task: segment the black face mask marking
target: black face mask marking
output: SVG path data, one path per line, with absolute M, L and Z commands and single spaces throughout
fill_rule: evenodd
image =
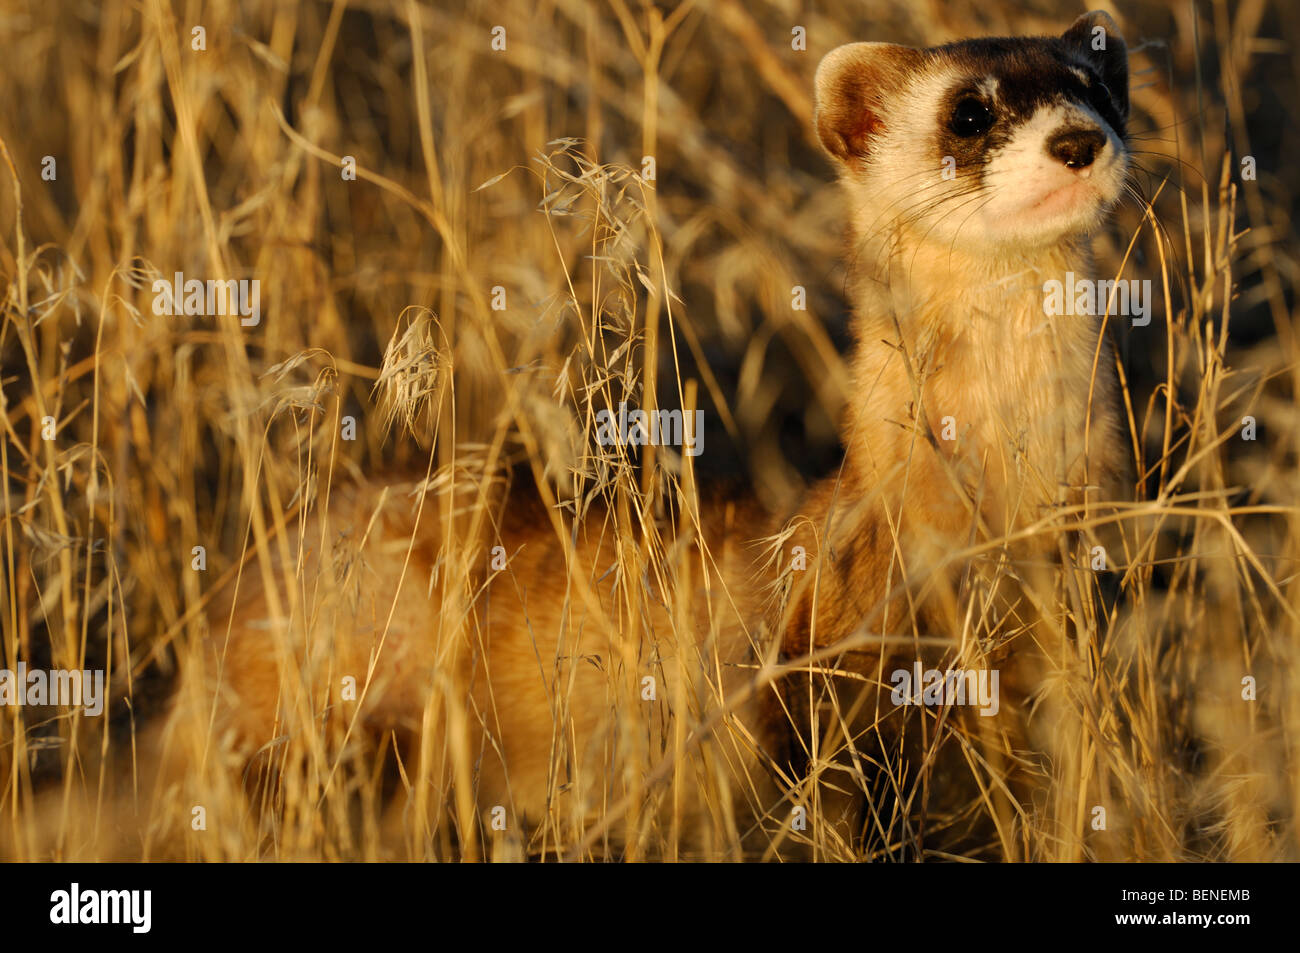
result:
M 1126 140 L 1126 124 L 1123 116 L 1119 110 L 1114 94 L 1095 72 L 1086 67 L 1082 67 L 1088 78 L 1088 82 L 1083 91 L 1081 100 L 1076 94 L 1075 99 L 1088 106 L 1104 120 L 1121 140 Z
M 1093 67 L 1055 39 L 1032 40 L 982 39 L 950 44 L 935 51 L 936 58 L 958 67 L 967 77 L 955 85 L 941 101 L 935 146 L 937 163 L 953 156 L 959 176 L 981 173 L 994 153 L 1010 140 L 1017 126 L 1029 120 L 1040 107 L 1054 103 L 1073 102 L 1097 114 L 1122 141 L 1126 135 L 1125 121 L 1115 92 L 1109 89 Z

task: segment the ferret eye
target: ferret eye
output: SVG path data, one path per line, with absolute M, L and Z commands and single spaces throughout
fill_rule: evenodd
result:
M 987 105 L 974 97 L 966 97 L 957 103 L 949 121 L 949 129 L 959 137 L 967 138 L 979 135 L 987 131 L 994 123 L 994 115 Z
M 1102 81 L 1098 80 L 1091 83 L 1087 89 L 1088 103 L 1100 112 L 1104 112 L 1112 107 L 1114 102 L 1109 89 Z

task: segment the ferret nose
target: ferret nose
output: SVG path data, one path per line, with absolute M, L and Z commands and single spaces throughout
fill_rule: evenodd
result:
M 1084 169 L 1091 165 L 1106 143 L 1106 136 L 1096 129 L 1074 129 L 1058 132 L 1046 143 L 1049 154 L 1068 168 L 1075 169 Z

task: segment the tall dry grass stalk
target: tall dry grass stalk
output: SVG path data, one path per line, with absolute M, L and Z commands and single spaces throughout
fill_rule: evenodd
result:
M 111 854 L 121 792 L 142 823 L 130 856 L 199 859 L 737 857 L 742 811 L 722 779 L 735 727 L 708 721 L 710 633 L 698 629 L 691 559 L 667 529 L 690 535 L 700 495 L 728 476 L 778 508 L 835 465 L 835 423 L 848 393 L 841 200 L 811 130 L 811 76 L 820 54 L 845 41 L 882 38 L 921 46 L 982 33 L 1057 32 L 1082 9 L 1062 3 L 868 4 L 551 2 L 82 3 L 11 3 L 0 15 L 0 274 L 3 278 L 0 587 L 3 667 L 105 668 L 113 696 L 106 718 L 53 707 L 0 709 L 0 857 L 96 858 Z M 760 820 L 772 846 L 803 839 L 817 859 L 1280 860 L 1300 857 L 1299 509 L 1294 171 L 1278 112 L 1297 65 L 1297 25 L 1285 3 L 1175 2 L 1113 10 L 1133 45 L 1135 192 L 1096 247 L 1113 273 L 1154 280 L 1158 318 L 1146 329 L 1114 321 L 1137 486 L 1133 498 L 1059 519 L 1108 541 L 1109 572 L 1075 569 L 1041 597 L 1050 669 L 1037 716 L 1050 782 L 1023 813 L 1000 802 L 996 747 L 960 722 L 944 728 L 977 784 L 962 805 L 928 809 L 938 765 L 890 750 L 845 776 L 842 735 L 825 733 L 812 778 L 869 791 L 876 808 L 856 845 L 819 823 L 791 833 L 785 812 L 820 789 L 808 782 Z M 247 773 L 201 714 L 164 744 L 198 766 L 208 830 L 197 833 L 179 783 L 139 784 L 142 740 L 186 671 L 219 670 L 223 604 L 255 578 L 288 580 L 284 616 L 310 610 L 323 582 L 304 571 L 301 513 L 318 512 L 354 478 L 404 474 L 411 509 L 436 508 L 446 535 L 428 589 L 449 661 L 478 637 L 473 568 L 503 492 L 530 495 L 562 543 L 595 511 L 612 543 L 609 577 L 565 579 L 567 599 L 591 607 L 598 587 L 618 594 L 604 620 L 616 661 L 609 704 L 622 715 L 623 794 L 593 818 L 553 814 L 525 842 L 493 836 L 473 804 L 472 718 L 450 684 L 431 684 L 422 729 L 447 738 L 446 765 L 406 764 L 393 737 L 365 741 L 348 713 L 313 696 L 283 643 L 266 689 L 314 729 L 281 735 Z M 639 456 L 593 442 L 594 415 L 621 402 L 708 409 L 707 453 L 695 460 L 658 447 Z M 666 595 L 678 649 L 697 651 L 696 676 L 679 687 L 670 728 L 640 704 L 634 663 L 646 648 L 650 590 Z M 154 314 L 152 281 L 175 274 L 261 280 L 261 322 Z M 988 606 L 971 604 L 968 635 L 989 630 Z M 792 26 L 807 28 L 808 52 L 790 50 Z M 556 708 L 557 758 L 563 758 L 564 707 Z M 361 586 L 364 574 L 345 565 L 333 577 Z M 791 308 L 793 286 L 807 289 L 808 310 Z M 1242 157 L 1254 157 L 1259 178 L 1242 180 Z M 393 817 L 395 790 L 417 799 Z

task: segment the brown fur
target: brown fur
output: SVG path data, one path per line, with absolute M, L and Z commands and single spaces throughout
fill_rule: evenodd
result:
M 823 744 L 861 769 L 870 749 L 895 743 L 902 719 L 879 690 L 891 659 L 955 659 L 967 639 L 964 608 L 983 591 L 1001 622 L 961 658 L 1008 668 L 1008 698 L 996 730 L 974 718 L 980 730 L 1001 733 L 990 749 L 1011 755 L 1024 743 L 1016 725 L 1038 673 L 1029 658 L 1036 615 L 996 571 L 1002 557 L 1021 560 L 1026 583 L 1062 550 L 1049 516 L 1054 506 L 1090 501 L 1121 469 L 1110 356 L 1093 321 L 1058 322 L 1044 332 L 1041 299 L 1043 277 L 1087 269 L 1085 249 L 1069 240 L 996 264 L 906 232 L 883 239 L 855 214 L 850 245 L 866 262 L 856 273 L 852 399 L 841 430 L 846 457 L 841 472 L 814 487 L 793 517 L 772 516 L 745 499 L 705 501 L 697 514 L 636 515 L 594 506 L 581 521 L 559 521 L 524 493 L 493 502 L 497 524 L 466 531 L 447 497 L 431 493 L 421 508 L 406 486 L 378 483 L 336 488 L 328 509 L 311 515 L 248 567 L 226 610 L 214 611 L 207 666 L 186 672 L 160 758 L 212 760 L 275 781 L 278 741 L 311 736 L 322 719 L 335 718 L 337 753 L 353 742 L 396 747 L 404 768 L 401 832 L 410 833 L 411 805 L 426 812 L 430 831 L 452 822 L 467 850 L 486 811 L 500 804 L 521 841 L 548 819 L 575 832 L 622 802 L 630 815 L 666 775 L 657 769 L 687 742 L 705 746 L 736 803 L 712 806 L 738 834 L 781 827 L 791 804 L 811 796 L 798 782 Z M 922 54 L 894 49 L 845 57 L 819 87 L 817 128 L 859 210 L 854 178 L 875 136 L 889 132 L 883 101 L 894 95 Z M 861 833 L 850 787 L 840 783 L 812 798 L 846 844 Z M 775 563 L 754 541 L 788 530 Z M 647 674 L 657 680 L 655 703 L 631 707 Z M 835 719 L 818 721 L 828 690 L 841 702 Z M 355 677 L 360 699 L 340 698 L 343 677 Z M 947 416 L 957 419 L 958 440 L 938 437 Z M 615 577 L 614 566 L 639 568 L 643 581 Z M 789 565 L 796 544 L 808 553 L 806 570 Z M 497 544 L 507 553 L 506 569 L 490 569 Z M 687 817 L 683 840 L 690 842 L 699 819 Z M 181 741 L 184 724 L 203 742 Z

